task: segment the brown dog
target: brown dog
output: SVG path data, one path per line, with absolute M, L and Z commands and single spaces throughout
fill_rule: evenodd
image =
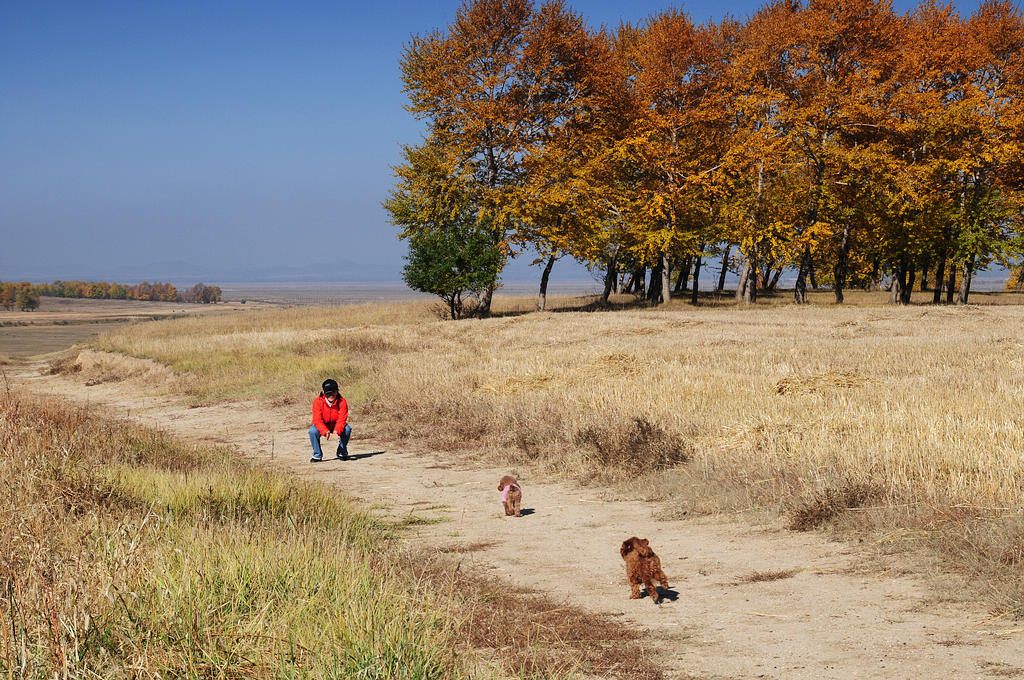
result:
M 652 581 L 657 580 L 663 588 L 669 588 L 666 576 L 661 567 L 660 560 L 649 546 L 648 539 L 641 539 L 634 536 L 624 541 L 621 546 L 620 553 L 626 563 L 627 580 L 631 588 L 631 599 L 637 599 L 641 597 L 640 584 L 644 585 L 648 593 L 655 603 L 660 602 L 660 596 Z
M 498 490 L 502 492 L 502 500 L 506 516 L 512 516 L 521 517 L 521 511 L 520 506 L 522 494 L 521 489 L 516 479 L 508 475 L 504 475 L 500 480 L 498 486 Z

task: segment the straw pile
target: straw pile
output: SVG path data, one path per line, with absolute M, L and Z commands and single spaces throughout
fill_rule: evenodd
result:
M 821 374 L 805 376 L 790 376 L 782 379 L 777 382 L 774 389 L 777 394 L 806 393 L 818 393 L 834 389 L 841 389 L 857 387 L 870 382 L 869 378 L 850 371 L 839 371 L 831 370 Z

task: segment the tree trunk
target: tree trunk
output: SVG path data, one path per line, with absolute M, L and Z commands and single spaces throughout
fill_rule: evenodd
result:
M 692 305 L 696 305 L 698 303 L 699 283 L 699 278 L 702 261 L 701 255 L 697 255 L 694 260 L 693 283 L 691 289 L 691 297 L 690 301 Z
M 807 302 L 806 293 L 806 287 L 807 277 L 813 266 L 812 258 L 809 244 L 804 247 L 794 291 L 794 299 L 797 304 L 803 304 Z M 807 215 L 806 224 L 808 229 L 817 222 L 823 189 L 825 165 L 819 160 L 814 164 L 815 174 L 815 181 L 812 201 Z
M 488 187 L 492 189 L 497 186 L 498 172 L 497 161 L 492 147 L 488 146 L 485 149 L 485 161 L 487 176 L 486 182 Z M 494 290 L 496 284 L 492 284 L 485 289 L 475 313 L 481 317 L 488 317 L 490 314 Z M 498 247 L 502 237 L 495 232 L 493 247 Z
M 906 304 L 907 300 L 906 295 L 908 266 L 905 256 L 901 256 L 897 262 L 891 286 L 890 304 Z
M 537 311 L 545 311 L 546 307 L 547 288 L 551 271 L 555 262 L 559 258 L 553 253 L 549 258 L 543 270 L 542 274 L 537 302 Z
M 946 287 L 946 304 L 952 304 L 954 295 L 954 289 L 956 286 L 956 267 L 954 262 L 950 262 L 948 279 Z
M 692 257 L 686 257 L 681 264 L 678 278 L 673 292 L 678 293 L 688 289 L 688 282 L 690 275 L 693 260 Z
M 756 301 L 757 293 L 757 245 L 756 241 L 747 254 L 747 263 L 744 269 L 743 282 L 739 287 L 737 297 L 741 297 L 745 303 L 750 304 Z M 763 191 L 763 160 L 758 160 L 758 174 L 755 205 L 754 212 L 750 215 L 751 225 L 756 232 L 760 226 L 760 216 L 762 207 Z
M 812 291 L 813 290 L 817 290 L 818 286 L 816 279 L 816 271 L 812 258 L 809 264 L 809 278 Z
M 747 282 L 744 293 L 744 301 L 749 304 L 756 302 L 758 294 L 757 277 L 757 267 L 755 262 L 749 267 Z M 751 255 L 756 258 L 756 246 L 752 251 Z
M 914 283 L 916 276 L 916 267 L 911 263 L 908 267 L 906 278 L 906 283 L 901 292 L 902 296 L 902 304 L 910 304 Z
M 806 303 L 806 282 L 807 276 L 811 263 L 811 255 L 809 246 L 805 246 L 801 259 L 798 275 L 794 290 L 794 299 L 797 304 L 802 304 Z
M 841 236 L 836 263 L 834 269 L 834 288 L 835 302 L 841 305 L 844 301 L 844 292 L 848 271 L 848 256 L 850 247 L 849 232 L 849 225 L 844 223 Z
M 650 280 L 648 285 L 646 299 L 650 302 L 656 304 L 660 302 L 662 298 L 662 286 L 663 260 L 659 255 L 654 267 L 650 269 Z
M 635 281 L 635 274 L 629 274 L 623 273 L 624 283 L 619 287 L 623 294 L 628 294 L 632 293 L 635 286 L 634 279 Z
M 785 269 L 785 266 L 780 266 L 775 272 L 771 278 L 767 285 L 767 290 L 775 291 L 777 287 L 778 282 L 781 276 Z
M 631 280 L 631 284 L 627 286 L 626 292 L 630 292 L 642 298 L 645 297 L 646 287 L 645 289 L 646 267 L 642 266 L 638 266 L 633 272 Z
M 663 253 L 661 257 L 661 284 L 662 298 L 661 302 L 665 304 L 669 303 L 672 299 L 672 295 L 670 283 L 670 267 L 668 255 L 667 253 Z
M 721 293 L 724 289 L 725 281 L 727 273 L 731 248 L 731 244 L 728 244 L 723 255 L 721 268 L 717 286 L 716 292 Z
M 925 257 L 922 263 L 921 272 L 920 291 L 925 292 L 931 289 L 928 284 L 929 277 L 929 273 L 931 266 L 931 257 Z
M 881 288 L 880 281 L 880 264 L 879 260 L 875 259 L 872 264 L 872 272 L 870 282 L 872 289 L 877 290 Z
M 939 304 L 941 301 L 941 297 L 943 288 L 947 254 L 945 250 L 942 250 L 939 255 L 937 267 L 935 275 L 935 286 L 933 292 L 933 304 Z
M 746 287 L 747 289 L 749 275 L 750 265 L 749 261 L 746 261 L 743 266 L 740 275 L 735 296 L 736 301 L 738 302 L 742 301 L 747 302 Z
M 483 295 L 480 300 L 480 304 L 477 308 L 477 315 L 481 317 L 489 317 L 495 286 L 490 284 L 484 291 Z
M 604 288 L 602 296 L 602 304 L 607 304 L 611 293 L 617 280 L 617 256 L 618 248 L 616 247 L 609 259 L 604 282 Z
M 961 285 L 958 292 L 956 304 L 960 305 L 966 305 L 968 301 L 976 258 L 972 255 L 964 264 Z

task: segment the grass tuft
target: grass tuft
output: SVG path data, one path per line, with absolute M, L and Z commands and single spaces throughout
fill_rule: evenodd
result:
M 806 531 L 817 528 L 834 519 L 847 510 L 861 507 L 882 497 L 881 489 L 869 483 L 851 482 L 839 487 L 831 487 L 817 491 L 799 503 L 791 514 L 789 528 L 798 531 Z
M 739 583 L 748 583 L 769 582 L 791 578 L 801 571 L 798 569 L 788 569 L 784 570 L 776 570 L 754 571 L 747 575 L 740 578 Z
M 619 468 L 635 474 L 650 470 L 660 470 L 684 463 L 693 456 L 693 448 L 681 435 L 668 431 L 664 426 L 653 423 L 642 417 L 636 417 L 626 421 L 601 426 L 597 425 L 588 426 L 577 433 L 574 443 L 590 452 L 597 466 Z

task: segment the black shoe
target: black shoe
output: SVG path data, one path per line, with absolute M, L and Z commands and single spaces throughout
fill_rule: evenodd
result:
M 336 454 L 336 458 L 340 460 L 348 460 L 349 456 L 347 450 L 348 449 L 339 449 Z
M 318 463 L 323 461 L 322 457 L 312 457 L 310 460 L 311 463 Z

